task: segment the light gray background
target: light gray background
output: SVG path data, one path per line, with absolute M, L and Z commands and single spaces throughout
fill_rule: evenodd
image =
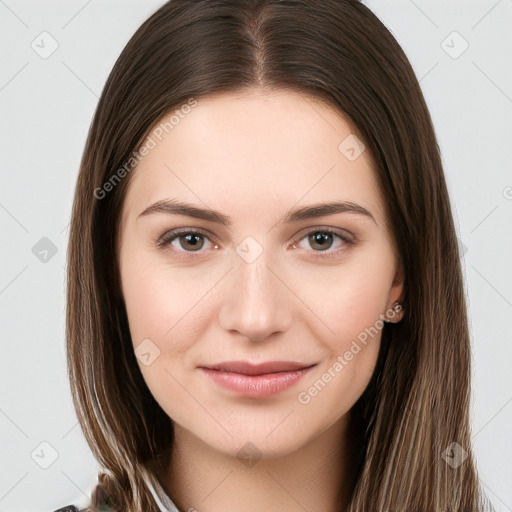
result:
M 2 338 L 0 416 L 1 442 L 0 511 L 48 511 L 72 502 L 82 502 L 95 484 L 97 466 L 81 434 L 71 402 L 65 366 L 64 329 L 65 254 L 71 202 L 81 154 L 98 97 L 117 56 L 137 28 L 163 1 L 108 1 L 104 0 L 32 1 L 0 0 L 1 73 L 0 82 L 2 184 L 0 190 L 0 222 L 3 248 L 0 275 L 1 334 Z M 422 86 L 437 131 L 460 238 L 469 304 L 474 358 L 472 419 L 474 445 L 482 483 L 498 512 L 512 511 L 512 444 L 510 440 L 512 421 L 512 270 L 512 175 L 511 164 L 512 148 L 512 0 L 470 1 L 378 0 L 365 2 L 393 33 L 409 57 Z M 48 56 L 53 44 L 59 47 Z

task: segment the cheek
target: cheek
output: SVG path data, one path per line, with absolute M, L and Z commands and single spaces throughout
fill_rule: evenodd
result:
M 329 279 L 314 279 L 316 284 L 304 289 L 309 290 L 304 300 L 316 314 L 315 320 L 309 323 L 314 338 L 320 340 L 328 355 L 316 373 L 301 386 L 298 395 L 298 402 L 304 406 L 307 414 L 327 418 L 334 418 L 349 411 L 368 385 L 375 368 L 380 347 L 381 334 L 385 324 L 383 320 L 392 278 L 392 267 L 383 252 L 370 251 L 354 262 L 345 266 L 333 267 L 329 275 Z
M 330 323 L 335 334 L 325 335 L 325 328 L 322 341 L 328 355 L 314 374 L 303 383 L 297 393 L 297 401 L 306 417 L 321 424 L 331 424 L 348 412 L 364 392 L 374 372 L 379 353 L 382 329 L 385 323 L 379 317 L 381 301 L 377 300 L 372 302 L 361 299 L 357 301 L 358 296 L 354 295 L 354 301 L 345 307 L 342 303 L 332 315 Z
M 166 350 L 181 351 L 190 345 L 191 341 L 195 339 L 194 331 L 205 323 L 200 320 L 201 307 L 197 307 L 211 286 L 210 281 L 204 278 L 196 279 L 191 270 L 181 269 L 174 269 L 161 263 L 149 262 L 134 258 L 126 263 L 121 272 L 124 299 L 126 307 L 132 340 L 135 347 L 144 339 L 148 338 L 159 341 L 159 347 L 162 351 Z
M 333 353 L 339 354 L 349 349 L 352 339 L 364 340 L 366 334 L 369 340 L 374 337 L 379 341 L 372 327 L 383 328 L 382 316 L 385 311 L 393 275 L 392 261 L 385 251 L 375 249 L 361 252 L 346 264 L 331 268 L 329 274 L 311 276 L 310 283 L 315 283 L 304 288 L 304 301 L 316 315 L 319 321 L 311 322 L 315 327 L 316 338 L 323 340 Z M 370 329 L 374 336 L 368 334 Z
M 198 338 L 200 329 L 204 329 L 204 321 L 201 317 L 201 301 L 208 289 L 209 283 L 197 280 L 183 269 L 177 270 L 153 261 L 149 263 L 142 258 L 133 257 L 122 262 L 121 275 L 123 294 L 133 346 L 142 375 L 152 395 L 169 416 L 175 419 L 190 409 L 190 397 L 184 389 L 189 387 L 186 377 L 189 367 L 187 355 Z M 144 352 L 150 354 L 149 364 L 143 357 Z

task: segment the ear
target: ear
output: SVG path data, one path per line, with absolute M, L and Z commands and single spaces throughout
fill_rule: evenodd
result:
M 390 298 L 391 304 L 397 301 L 402 303 L 404 299 L 404 287 L 405 275 L 403 263 L 399 260 L 395 274 L 390 292 Z
M 385 314 L 389 319 L 388 321 L 392 323 L 397 323 L 404 317 L 404 306 L 403 302 L 404 298 L 404 287 L 405 275 L 403 263 L 400 258 L 396 270 L 389 293 L 389 296 Z M 401 306 L 396 306 L 397 301 Z

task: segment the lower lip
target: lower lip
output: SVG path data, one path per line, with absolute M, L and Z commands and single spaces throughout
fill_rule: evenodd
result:
M 297 383 L 312 367 L 294 371 L 290 371 L 251 376 L 237 373 L 217 370 L 213 370 L 208 368 L 201 368 L 212 380 L 222 387 L 244 397 L 259 398 L 263 398 L 277 394 L 289 388 Z

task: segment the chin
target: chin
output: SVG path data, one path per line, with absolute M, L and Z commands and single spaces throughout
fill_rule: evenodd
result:
M 328 425 L 307 425 L 307 417 L 298 422 L 298 414 L 290 408 L 280 410 L 278 414 L 264 414 L 261 409 L 251 417 L 241 414 L 237 415 L 236 422 L 222 422 L 222 426 L 216 424 L 212 427 L 212 422 L 196 421 L 193 426 L 182 425 L 181 428 L 186 430 L 199 440 L 203 444 L 227 456 L 239 458 L 243 464 L 247 458 L 249 467 L 251 460 L 262 459 L 273 459 L 287 456 L 303 448 L 327 429 Z M 196 428 L 202 424 L 202 428 Z

